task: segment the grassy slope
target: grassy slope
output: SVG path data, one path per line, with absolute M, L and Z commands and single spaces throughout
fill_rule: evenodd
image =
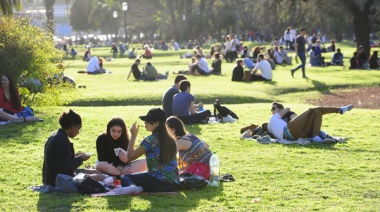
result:
M 235 123 L 189 126 L 187 129 L 209 143 L 212 150 L 217 152 L 221 160 L 221 173 L 230 173 L 235 176 L 236 182 L 223 184 L 218 188 L 207 188 L 198 192 L 184 191 L 175 196 L 142 196 L 136 197 L 120 196 L 101 198 L 94 198 L 79 195 L 51 194 L 47 195 L 29 192 L 25 187 L 41 184 L 41 170 L 43 158 L 43 146 L 48 136 L 58 128 L 57 118 L 62 111 L 66 111 L 70 108 L 78 112 L 83 117 L 83 130 L 77 138 L 72 139 L 76 150 L 95 153 L 86 164 L 94 164 L 96 160 L 95 138 L 104 130 L 109 119 L 115 116 L 122 116 L 129 126 L 136 121 L 142 124 L 138 119 L 138 115 L 143 115 L 154 105 L 158 105 L 163 92 L 172 84 L 173 75 L 169 81 L 145 82 L 126 81 L 127 69 L 133 61 L 126 59 L 118 59 L 105 65 L 113 74 L 95 76 L 76 74 L 77 70 L 84 69 L 86 65 L 79 60 L 72 61 L 66 75 L 74 77 L 78 85 L 86 85 L 87 89 L 78 89 L 78 96 L 71 106 L 50 108 L 36 108 L 39 116 L 45 119 L 43 123 L 6 125 L 0 127 L 0 153 L 2 157 L 0 173 L 0 210 L 5 211 L 53 211 L 78 211 L 143 210 L 166 211 L 170 210 L 179 211 L 224 211 L 228 210 L 239 211 L 288 211 L 296 209 L 298 211 L 320 210 L 327 211 L 376 211 L 380 203 L 379 158 L 380 147 L 378 134 L 380 111 L 356 109 L 344 115 L 329 115 L 325 117 L 322 128 L 331 134 L 352 137 L 348 143 L 331 146 L 314 144 L 306 146 L 292 145 L 263 145 L 252 141 L 239 139 L 239 128 L 252 123 L 261 123 L 268 120 L 270 113 L 270 104 L 274 99 L 280 100 L 297 112 L 301 112 L 309 107 L 303 100 L 338 87 L 378 85 L 379 71 L 351 71 L 339 67 L 317 68 L 307 68 L 308 81 L 301 79 L 299 72 L 295 80 L 290 77 L 289 67 L 276 68 L 273 83 L 230 83 L 232 64 L 223 64 L 223 76 L 197 77 L 189 77 L 193 85 L 192 92 L 196 95 L 197 99 L 207 103 L 206 108 L 212 109 L 211 103 L 218 96 L 234 111 L 240 116 L 239 122 Z M 184 68 L 189 60 L 177 59 L 178 53 L 166 52 L 162 57 L 153 59 L 152 63 L 160 70 L 176 71 Z M 94 49 L 95 54 L 107 56 L 108 49 Z M 148 134 L 144 129 L 140 129 L 139 140 Z M 345 55 L 349 55 L 352 50 L 346 47 Z M 251 203 L 254 198 L 260 199 L 260 203 Z

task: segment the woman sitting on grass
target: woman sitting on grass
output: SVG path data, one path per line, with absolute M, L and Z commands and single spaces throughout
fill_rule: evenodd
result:
M 202 162 L 208 164 L 212 153 L 209 148 L 208 144 L 202 141 L 194 135 L 187 132 L 182 121 L 174 116 L 170 116 L 166 121 L 167 126 L 177 138 L 177 149 L 179 152 L 179 159 L 180 157 L 179 163 L 181 170 L 185 170 L 189 166 L 197 162 Z
M 0 121 L 23 122 L 28 122 L 39 121 L 40 119 L 34 116 L 31 115 L 33 114 L 28 114 L 28 118 L 23 112 L 22 114 L 24 107 L 22 107 L 20 98 L 18 90 L 12 78 L 8 75 L 3 75 L 1 79 L 0 96 Z M 32 112 L 30 108 L 26 108 L 31 112 Z
M 106 132 L 101 135 L 97 138 L 96 145 L 97 152 L 98 156 L 98 160 L 95 166 L 96 169 L 102 172 L 110 175 L 117 176 L 129 174 L 144 171 L 147 169 L 145 159 L 137 160 L 132 162 L 128 162 L 127 155 L 127 150 L 130 138 L 128 131 L 126 129 L 126 125 L 123 119 L 117 117 L 111 119 L 108 123 Z
M 297 140 L 300 138 L 312 138 L 311 141 L 314 142 L 323 142 L 323 140 L 329 137 L 326 133 L 320 130 L 322 122 L 323 115 L 333 113 L 338 113 L 342 114 L 352 109 L 354 105 L 343 106 L 339 108 L 335 107 L 323 107 L 311 108 L 289 121 L 289 123 L 282 119 L 290 110 L 290 108 L 281 109 L 273 104 L 272 111 L 273 115 L 270 120 L 268 126 L 268 131 L 273 134 L 276 138 L 281 140 L 285 139 L 290 140 Z
M 145 129 L 149 132 L 153 133 L 149 136 L 144 138 L 138 147 L 135 150 L 135 141 L 140 127 L 135 122 L 131 128 L 131 140 L 130 140 L 127 153 L 128 157 L 128 161 L 132 161 L 138 158 L 145 153 L 148 168 L 148 172 L 144 172 L 127 175 L 121 178 L 121 183 L 123 187 L 129 187 L 134 192 L 138 191 L 132 189 L 141 186 L 145 192 L 168 192 L 177 191 L 179 188 L 179 179 L 178 166 L 176 156 L 177 148 L 175 140 L 168 131 L 165 123 L 166 119 L 166 113 L 161 109 L 155 108 L 150 110 L 146 116 L 140 116 L 141 120 L 145 121 Z
M 73 138 L 78 135 L 82 126 L 82 122 L 81 118 L 78 114 L 71 110 L 68 113 L 64 112 L 59 118 L 59 123 L 61 127 L 58 131 L 52 134 L 45 143 L 44 153 L 43 172 L 42 170 L 43 184 L 46 185 L 55 186 L 55 181 L 58 174 L 63 174 L 68 175 L 73 177 L 75 176 L 74 172 L 82 163 L 90 158 L 90 155 L 81 152 L 75 153 L 73 145 L 68 138 Z

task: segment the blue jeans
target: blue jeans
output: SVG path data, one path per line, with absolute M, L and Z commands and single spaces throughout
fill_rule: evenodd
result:
M 301 64 L 293 70 L 295 71 L 299 69 L 300 68 L 302 68 L 302 73 L 304 78 L 306 76 L 305 73 L 306 57 L 306 56 L 305 52 L 298 52 L 298 55 L 301 61 Z
M 139 186 L 143 187 L 143 191 L 146 192 L 174 192 L 178 190 L 179 188 L 179 184 L 166 182 L 160 180 L 153 176 L 147 172 L 141 172 L 135 174 L 127 175 L 121 178 L 121 184 L 124 188 L 125 187 L 132 185 Z

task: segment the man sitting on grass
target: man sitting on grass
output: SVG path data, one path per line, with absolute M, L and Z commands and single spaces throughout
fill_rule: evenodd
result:
M 251 80 L 254 81 L 271 81 L 272 79 L 272 69 L 270 64 L 265 59 L 264 61 L 264 56 L 263 54 L 259 54 L 257 60 L 258 62 L 255 67 L 252 71 Z M 258 74 L 257 72 L 260 68 L 261 74 Z
M 180 119 L 185 123 L 187 124 L 196 123 L 207 123 L 209 119 L 207 118 L 211 116 L 211 114 L 210 110 L 203 110 L 203 103 L 201 102 L 197 104 L 195 104 L 195 97 L 191 94 L 190 93 L 190 89 L 191 85 L 189 81 L 185 80 L 184 80 L 180 82 L 180 88 L 181 92 L 175 95 L 173 99 L 173 115 L 178 117 Z

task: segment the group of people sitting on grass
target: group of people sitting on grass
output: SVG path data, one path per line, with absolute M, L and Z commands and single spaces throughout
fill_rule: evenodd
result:
M 351 58 L 350 59 L 350 69 L 373 69 L 375 70 L 380 68 L 380 60 L 378 56 L 378 51 L 373 51 L 372 55 L 368 58 L 367 54 L 364 50 L 363 46 L 360 45 L 357 50 L 353 53 L 353 57 Z
M 122 118 L 114 118 L 109 121 L 106 128 L 106 132 L 101 134 L 96 140 L 97 160 L 94 168 L 84 170 L 92 178 L 97 181 L 102 181 L 110 176 L 115 179 L 120 179 L 122 187 L 128 187 L 128 193 L 135 193 L 143 191 L 148 192 L 170 192 L 179 190 L 179 173 L 187 167 L 194 163 L 201 162 L 209 165 L 209 160 L 212 154 L 207 144 L 194 135 L 187 132 L 182 121 L 175 116 L 167 117 L 163 109 L 153 108 L 144 116 L 139 116 L 144 123 L 145 129 L 152 134 L 143 139 L 136 149 L 135 145 L 140 125 L 134 122 L 129 131 Z M 55 181 L 58 174 L 64 174 L 74 177 L 80 166 L 92 156 L 82 152 L 75 153 L 74 147 L 68 138 L 73 138 L 78 135 L 82 126 L 82 119 L 78 114 L 71 110 L 68 112 L 64 112 L 59 118 L 60 129 L 49 137 L 45 144 L 42 176 L 44 185 L 55 186 Z M 139 159 L 141 155 L 145 155 L 145 159 Z M 179 158 L 175 157 L 179 152 Z M 179 160 L 181 164 L 179 167 Z
M 168 71 L 164 74 L 162 74 L 158 73 L 157 69 L 153 66 L 151 62 L 147 62 L 145 67 L 142 68 L 142 72 L 139 68 L 141 61 L 140 59 L 136 59 L 134 64 L 133 64 L 127 78 L 128 80 L 129 78 L 132 73 L 136 81 L 137 80 L 141 80 L 152 81 L 164 79 L 168 79 L 169 73 L 169 71 Z

